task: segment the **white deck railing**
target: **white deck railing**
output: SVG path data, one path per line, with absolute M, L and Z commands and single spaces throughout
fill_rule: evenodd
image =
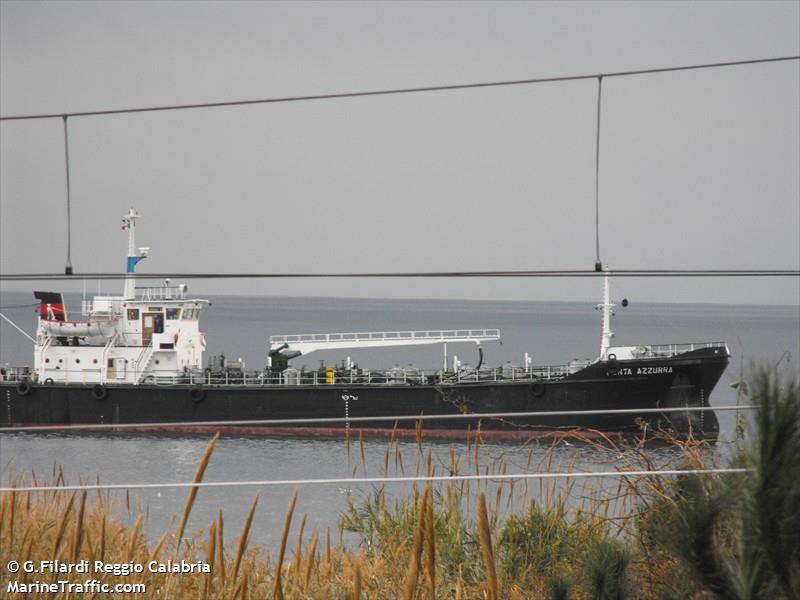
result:
M 323 349 L 348 348 L 368 348 L 407 345 L 420 345 L 424 344 L 468 342 L 479 343 L 485 341 L 495 341 L 500 339 L 500 331 L 496 329 L 460 329 L 456 330 L 396 331 L 370 332 L 322 333 L 279 335 L 269 337 L 270 349 L 274 350 L 284 348 L 300 351 L 304 354 Z
M 271 345 L 287 343 L 322 342 L 384 341 L 407 340 L 431 340 L 444 342 L 456 340 L 474 341 L 495 340 L 500 339 L 500 333 L 498 329 L 460 329 L 456 330 L 397 331 L 379 332 L 361 332 L 276 335 L 269 337 Z
M 699 343 L 665 344 L 657 345 L 652 345 L 640 346 L 646 350 L 641 355 L 636 358 L 666 358 L 675 356 L 683 353 L 706 348 L 722 348 L 728 351 L 727 344 L 723 342 L 701 342 Z
M 170 300 L 181 300 L 185 298 L 186 292 L 186 287 L 182 285 L 176 286 L 144 287 L 136 287 L 136 299 L 141 301 Z

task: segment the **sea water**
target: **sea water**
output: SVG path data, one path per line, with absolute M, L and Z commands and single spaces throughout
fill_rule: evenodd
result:
M 477 328 L 500 328 L 503 343 L 484 343 L 485 364 L 496 366 L 508 361 L 521 366 L 527 351 L 536 365 L 564 364 L 574 359 L 597 357 L 600 341 L 600 315 L 590 303 L 302 298 L 209 297 L 213 305 L 204 310 L 200 324 L 209 340 L 206 356 L 223 353 L 232 360 L 244 359 L 249 370 L 265 366 L 269 334 Z M 747 402 L 730 385 L 747 373 L 752 364 L 777 364 L 797 374 L 800 354 L 800 307 L 776 306 L 641 303 L 617 309 L 614 345 L 652 344 L 727 341 L 732 354 L 730 365 L 709 399 L 713 407 Z M 424 473 L 429 450 L 438 475 L 448 473 L 451 450 L 462 457 L 462 472 L 475 472 L 474 453 L 462 442 L 363 440 L 281 439 L 224 436 L 217 445 L 203 481 L 329 479 Z M 15 476 L 46 478 L 58 464 L 67 479 L 118 484 L 191 481 L 209 436 L 164 436 L 129 434 L 13 434 L 0 434 L 0 477 L 4 486 Z M 234 539 L 256 494 L 260 497 L 251 533 L 252 541 L 273 549 L 279 542 L 284 515 L 295 487 L 300 489 L 295 524 L 307 514 L 306 531 L 331 529 L 334 541 L 338 535 L 339 516 L 350 500 L 357 504 L 379 485 L 327 484 L 205 488 L 199 492 L 187 530 L 207 528 L 219 509 L 224 510 L 226 538 Z M 479 451 L 479 469 L 516 473 L 564 469 L 597 472 L 623 467 L 613 449 L 562 442 L 551 453 L 549 443 L 484 444 Z M 365 368 L 388 368 L 395 365 L 439 369 L 445 357 L 439 345 L 316 353 L 293 361 L 295 367 L 339 363 L 347 357 Z M 145 531 L 154 540 L 169 526 L 176 527 L 186 496 L 186 489 L 165 488 L 130 491 L 129 501 L 146 513 Z M 0 364 L 33 364 L 30 342 L 3 321 L 0 325 Z M 33 301 L 29 295 L 5 292 L 0 297 L 2 311 L 30 333 L 36 328 Z M 736 412 L 720 412 L 721 440 L 717 450 L 723 463 L 736 435 Z M 517 483 L 511 509 L 544 493 L 539 481 Z M 464 363 L 477 364 L 475 344 L 449 344 L 447 350 L 450 362 L 455 354 Z M 654 449 L 659 464 L 671 464 L 677 457 L 672 449 Z M 407 482 L 386 485 L 387 494 L 402 496 L 411 490 Z M 586 482 L 592 488 L 615 488 L 617 481 L 593 479 Z M 587 494 L 582 480 L 573 490 L 575 505 Z M 79 298 L 67 296 L 68 308 L 79 306 Z M 493 495 L 497 484 L 488 484 Z

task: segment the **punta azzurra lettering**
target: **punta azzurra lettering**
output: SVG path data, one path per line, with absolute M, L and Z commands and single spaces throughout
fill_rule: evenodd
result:
M 610 372 L 609 374 L 617 376 L 649 375 L 673 374 L 673 366 L 655 366 L 653 367 L 637 367 L 633 368 L 629 367 L 620 367 L 614 372 Z

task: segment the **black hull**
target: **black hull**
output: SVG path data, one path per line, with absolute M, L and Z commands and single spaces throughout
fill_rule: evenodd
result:
M 415 433 L 417 421 L 396 421 L 379 417 L 488 413 L 709 407 L 708 399 L 728 363 L 728 354 L 717 348 L 706 348 L 667 358 L 620 361 L 616 364 L 599 362 L 558 380 L 497 381 L 431 385 L 386 384 L 355 385 L 333 384 L 311 386 L 253 385 L 205 386 L 107 385 L 101 394 L 91 385 L 32 384 L 26 394 L 18 382 L 0 382 L 0 426 L 13 427 L 37 425 L 198 423 L 216 421 L 377 417 L 367 422 L 324 424 L 301 423 L 278 427 L 251 426 L 221 427 L 248 434 L 342 435 L 347 429 L 371 433 Z M 663 429 L 699 437 L 716 437 L 719 425 L 712 409 L 704 411 L 627 414 L 537 416 L 452 420 L 425 419 L 423 428 L 427 436 L 455 437 L 468 428 L 511 438 L 569 433 L 638 434 L 646 423 L 651 431 Z M 220 426 L 197 427 L 182 431 L 220 430 Z

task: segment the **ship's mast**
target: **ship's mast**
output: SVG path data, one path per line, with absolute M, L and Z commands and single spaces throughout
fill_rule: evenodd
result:
M 616 305 L 611 303 L 610 294 L 610 279 L 608 267 L 606 265 L 604 279 L 604 286 L 603 303 L 596 305 L 598 309 L 602 310 L 602 322 L 601 337 L 600 360 L 607 360 L 608 356 L 608 351 L 611 345 L 611 340 L 614 336 L 611 326 L 611 318 L 614 314 L 612 309 Z
M 123 218 L 123 229 L 127 229 L 128 233 L 128 248 L 126 272 L 126 277 L 124 289 L 124 298 L 128 300 L 135 299 L 135 276 L 134 278 L 136 264 L 141 260 L 147 257 L 149 248 L 139 248 L 138 254 L 135 245 L 135 231 L 136 221 L 140 216 L 132 207 L 127 214 Z

